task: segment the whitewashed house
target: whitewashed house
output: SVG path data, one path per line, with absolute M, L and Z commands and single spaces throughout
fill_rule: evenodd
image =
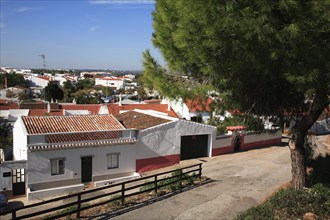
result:
M 139 130 L 137 146 L 137 153 L 136 168 L 137 172 L 143 172 L 160 168 L 175 164 L 187 159 L 205 157 L 212 157 L 212 146 L 216 133 L 216 127 L 190 121 L 184 120 L 148 111 L 139 110 L 135 110 L 116 115 L 116 118 L 123 123 L 125 127 Z
M 27 177 L 25 181 L 26 192 L 29 200 L 43 198 L 52 195 L 59 195 L 82 190 L 84 187 L 84 183 L 93 183 L 94 186 L 101 186 L 110 181 L 115 181 L 119 179 L 131 178 L 139 175 L 135 173 L 136 147 L 136 138 L 134 130 L 125 129 L 122 124 L 111 115 L 80 115 L 78 116 L 62 116 L 22 117 L 17 120 L 14 129 L 14 160 L 19 161 L 27 161 L 27 168 L 24 172 Z
M 125 78 L 121 77 L 110 77 L 96 76 L 95 79 L 95 85 L 100 85 L 112 88 L 116 90 L 123 89 L 125 88 L 125 82 L 126 82 Z
M 207 122 L 207 121 L 210 117 L 212 113 L 211 106 L 212 101 L 213 103 L 213 99 L 209 98 L 205 100 L 203 100 L 199 99 L 182 101 L 184 100 L 181 99 L 177 100 L 164 99 L 162 100 L 162 104 L 169 104 L 180 118 L 185 118 L 183 119 L 199 122 Z

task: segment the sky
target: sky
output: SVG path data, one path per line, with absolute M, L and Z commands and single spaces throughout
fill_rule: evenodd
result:
M 142 70 L 142 52 L 149 48 L 152 55 L 161 62 L 161 55 L 153 46 L 151 41 L 152 31 L 152 15 L 155 5 L 153 0 L 28 0 L 0 0 L 0 66 L 18 68 L 43 68 L 41 53 L 45 55 L 46 68 L 53 69 L 101 69 L 124 70 Z

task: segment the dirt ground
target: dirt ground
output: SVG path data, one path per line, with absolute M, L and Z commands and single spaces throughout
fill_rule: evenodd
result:
M 194 163 L 203 162 L 203 175 L 210 177 L 213 182 L 177 195 L 165 200 L 160 201 L 147 206 L 116 217 L 113 219 L 216 219 L 233 219 L 236 215 L 245 210 L 262 202 L 278 188 L 291 180 L 291 167 L 290 152 L 287 146 L 274 146 L 271 147 L 243 152 L 196 160 L 183 161 L 181 165 L 187 165 Z M 313 142 L 318 146 L 315 150 L 315 154 L 320 155 L 330 154 L 330 150 L 326 144 L 327 136 L 316 136 Z M 284 144 L 288 139 L 283 139 Z

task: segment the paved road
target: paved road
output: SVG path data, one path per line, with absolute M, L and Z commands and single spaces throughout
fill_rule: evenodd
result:
M 179 194 L 169 198 L 132 211 L 116 217 L 113 219 L 198 219 L 232 219 L 239 213 L 261 202 L 275 190 L 283 184 L 291 180 L 291 176 L 290 153 L 288 147 L 272 147 L 225 155 L 223 155 L 212 158 L 206 158 L 199 160 L 194 160 L 184 161 L 180 164 L 183 166 L 204 161 L 203 166 L 203 175 L 208 176 L 215 181 L 196 188 Z

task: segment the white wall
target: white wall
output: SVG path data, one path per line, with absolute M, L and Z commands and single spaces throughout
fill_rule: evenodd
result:
M 202 124 L 184 120 L 180 120 L 163 124 L 162 125 L 140 131 L 139 133 L 137 145 L 137 159 L 143 159 L 169 155 L 180 154 L 181 142 L 181 136 L 206 134 L 210 135 L 209 144 L 210 148 L 212 144 L 213 134 L 214 136 L 216 127 L 209 126 Z
M 72 149 L 40 151 L 33 151 L 28 153 L 28 178 L 29 184 L 39 183 L 55 181 L 77 178 L 81 178 L 81 157 L 88 156 L 93 156 L 92 163 L 92 176 L 130 172 L 135 172 L 136 160 L 136 144 L 129 144 L 127 145 L 103 146 L 98 147 L 84 148 Z M 58 158 L 65 158 L 65 173 L 62 175 L 51 175 L 50 159 L 55 159 Z M 107 169 L 107 153 L 120 153 L 119 160 L 119 168 L 115 169 Z
M 33 75 L 32 75 L 30 80 L 31 82 L 31 86 L 39 86 L 43 88 L 44 88 L 48 85 L 49 81 L 38 77 Z
M 253 134 L 246 134 L 244 137 L 244 144 L 249 143 L 261 141 L 276 139 L 281 138 L 282 133 L 281 132 L 280 130 L 275 133 L 269 133 Z
M 13 152 L 14 160 L 26 160 L 27 158 L 27 133 L 23 124 L 22 119 L 23 118 L 19 117 L 18 118 L 14 125 L 13 132 Z
M 186 120 L 190 120 L 190 115 L 189 110 L 185 103 L 183 103 L 181 99 L 177 101 L 173 100 L 169 101 L 172 108 L 175 112 L 183 118 L 188 119 Z
M 116 89 L 124 88 L 125 84 L 125 80 L 115 79 L 99 78 L 95 78 L 95 85 L 101 85 L 109 87 L 116 87 Z
M 232 136 L 233 135 L 220 135 L 222 136 L 217 136 L 213 141 L 213 149 L 224 147 L 226 147 L 231 146 Z

